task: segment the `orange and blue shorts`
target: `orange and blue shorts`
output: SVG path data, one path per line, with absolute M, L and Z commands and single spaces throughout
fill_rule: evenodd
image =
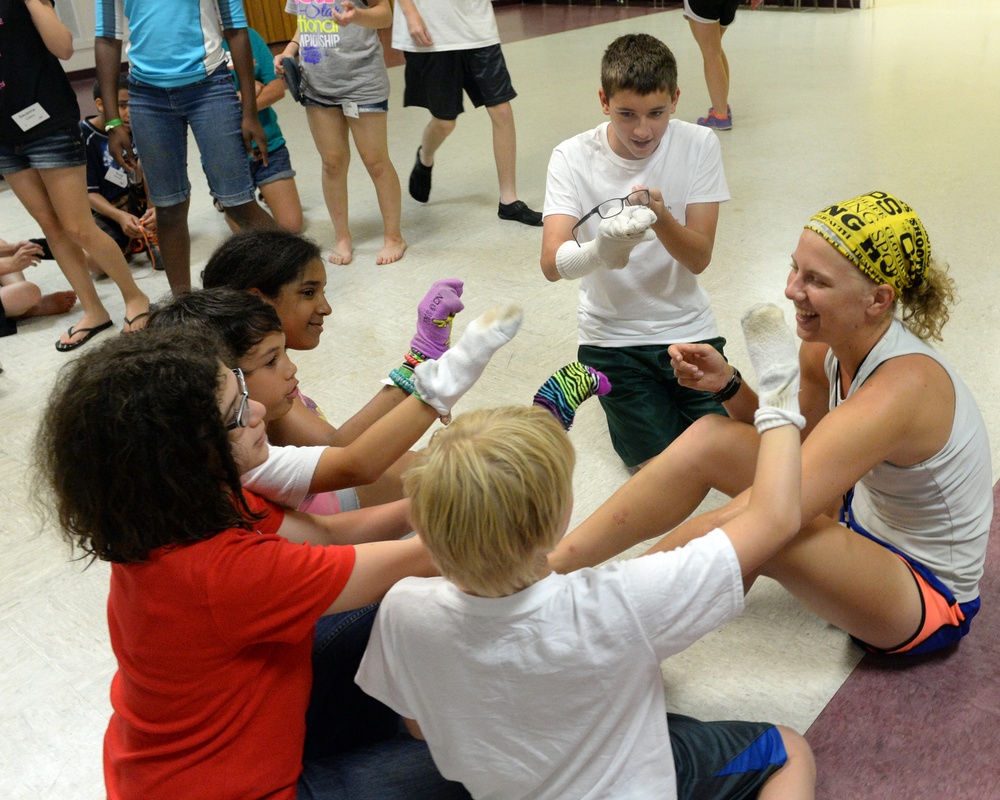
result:
M 888 543 L 874 536 L 853 519 L 849 511 L 841 513 L 841 521 L 854 531 L 887 549 L 903 560 L 911 572 L 920 594 L 922 607 L 921 622 L 914 634 L 907 640 L 892 648 L 881 649 L 852 637 L 861 646 L 869 652 L 887 655 L 917 655 L 932 652 L 955 644 L 969 632 L 972 620 L 980 608 L 980 597 L 964 603 L 958 603 L 951 590 L 924 565 Z

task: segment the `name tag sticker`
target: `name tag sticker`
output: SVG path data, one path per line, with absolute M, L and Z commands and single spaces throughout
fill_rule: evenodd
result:
M 346 117 L 355 118 L 359 118 L 359 113 L 358 104 L 355 102 L 346 102 L 342 104 L 343 113 Z
M 48 119 L 50 115 L 43 109 L 39 102 L 37 102 L 19 112 L 12 115 L 12 118 L 23 131 L 27 131 Z
M 110 167 L 107 171 L 104 177 L 105 180 L 121 188 L 128 186 L 128 176 L 124 171 L 116 167 Z

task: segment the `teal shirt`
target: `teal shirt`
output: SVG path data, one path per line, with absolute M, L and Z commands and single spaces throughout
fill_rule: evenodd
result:
M 273 64 L 273 56 L 268 46 L 260 35 L 253 29 L 249 27 L 248 32 L 250 39 L 254 64 L 254 79 L 265 85 L 277 79 Z M 285 141 L 279 126 L 276 113 L 272 106 L 258 112 L 258 116 L 266 134 L 269 150 L 275 150 L 284 145 Z M 237 90 L 239 89 L 239 79 L 234 70 L 233 74 Z M 223 38 L 223 47 L 229 52 L 228 42 Z

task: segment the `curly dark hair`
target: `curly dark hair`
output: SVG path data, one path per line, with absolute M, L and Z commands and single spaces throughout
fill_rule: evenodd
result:
M 50 500 L 67 540 L 92 558 L 119 563 L 143 562 L 155 548 L 204 540 L 227 528 L 250 528 L 254 516 L 243 497 L 238 469 L 219 407 L 220 345 L 203 330 L 170 328 L 119 336 L 91 349 L 61 370 L 36 435 L 36 497 Z
M 284 286 L 300 279 L 308 262 L 321 258 L 319 246 L 307 238 L 281 230 L 247 230 L 234 235 L 222 243 L 211 255 L 202 274 L 202 285 L 207 289 L 225 286 L 230 288 L 244 290 L 256 289 L 268 298 L 276 299 Z
M 151 330 L 176 326 L 189 327 L 206 327 L 215 335 L 219 337 L 229 352 L 223 354 L 222 360 L 232 368 L 250 350 L 255 347 L 269 334 L 282 332 L 281 322 L 273 306 L 259 297 L 249 292 L 223 287 L 183 293 L 163 304 L 157 304 L 151 312 L 146 327 Z

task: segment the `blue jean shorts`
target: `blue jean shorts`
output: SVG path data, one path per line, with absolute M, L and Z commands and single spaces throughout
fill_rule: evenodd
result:
M 254 201 L 254 187 L 242 135 L 242 113 L 234 82 L 227 67 L 223 65 L 203 80 L 181 87 L 166 88 L 149 85 L 129 78 L 131 125 L 137 148 L 141 155 L 151 205 L 158 207 L 178 205 L 190 198 L 191 188 L 187 174 L 187 132 L 190 125 L 199 149 L 211 193 L 226 208 Z
M 0 174 L 5 175 L 29 169 L 50 169 L 76 167 L 86 165 L 86 152 L 78 126 L 65 128 L 38 139 L 18 145 L 8 145 L 0 144 Z
M 388 99 L 376 102 L 364 104 L 358 104 L 358 109 L 359 113 L 386 113 L 388 110 Z M 330 102 L 314 99 L 304 95 L 302 96 L 302 106 L 311 106 L 325 108 L 337 108 L 342 109 L 343 103 Z
M 268 152 L 268 163 L 266 167 L 261 160 L 250 160 L 251 178 L 255 187 L 259 187 L 282 180 L 294 178 L 296 173 L 292 167 L 287 146 L 283 145 L 275 150 Z

